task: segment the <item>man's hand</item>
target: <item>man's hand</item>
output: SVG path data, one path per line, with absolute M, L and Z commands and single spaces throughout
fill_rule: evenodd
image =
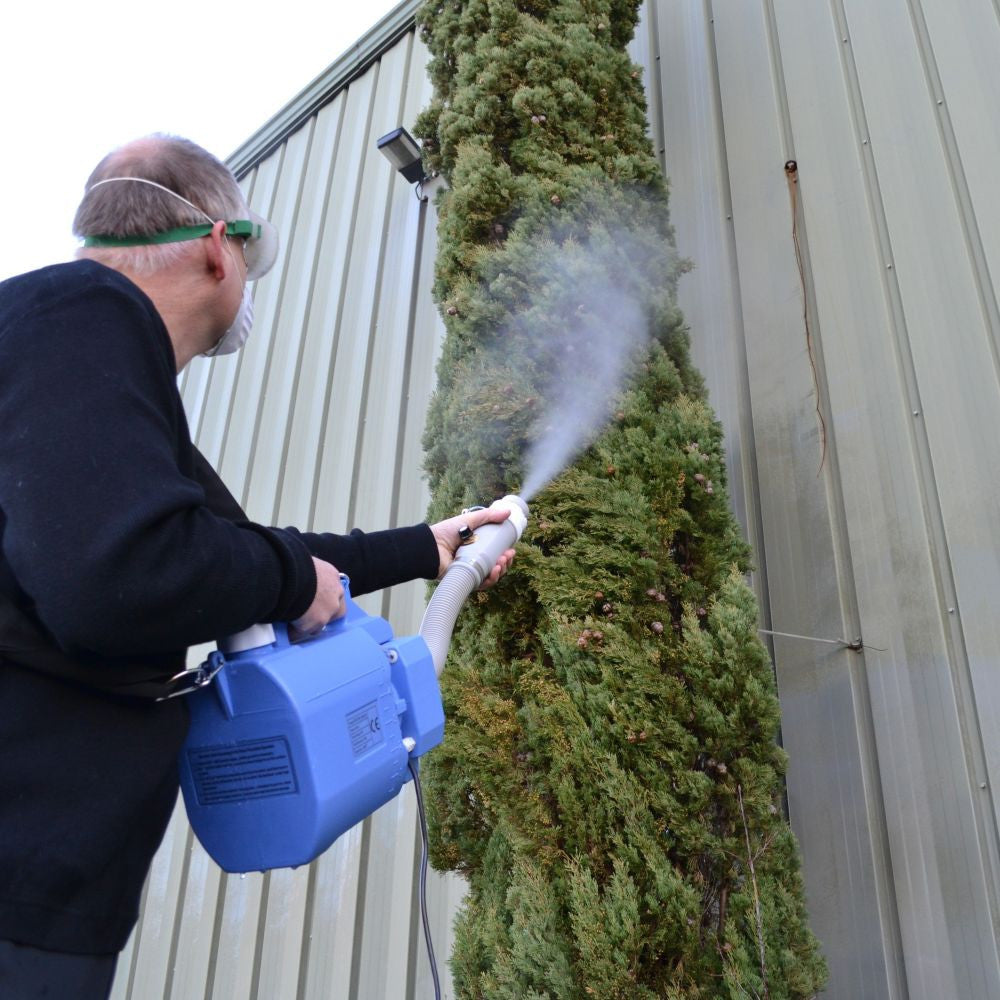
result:
M 344 590 L 338 570 L 332 564 L 313 557 L 317 581 L 317 588 L 313 602 L 304 614 L 292 624 L 298 634 L 309 635 L 317 633 L 330 621 L 342 617 L 346 612 L 346 606 Z
M 510 516 L 510 510 L 504 508 L 474 510 L 430 525 L 438 547 L 439 555 L 439 563 L 438 580 L 442 577 L 451 564 L 462 541 L 459 532 L 460 528 L 467 527 L 473 531 L 483 524 L 502 522 Z M 485 580 L 480 588 L 484 590 L 494 585 L 507 571 L 514 557 L 515 553 L 513 549 L 508 549 L 502 555 Z

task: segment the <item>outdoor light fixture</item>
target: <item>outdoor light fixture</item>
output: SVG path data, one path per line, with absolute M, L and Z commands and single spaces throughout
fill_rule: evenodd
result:
M 404 127 L 398 127 L 391 132 L 377 139 L 377 147 L 409 183 L 417 183 L 425 179 L 421 156 L 421 148 Z

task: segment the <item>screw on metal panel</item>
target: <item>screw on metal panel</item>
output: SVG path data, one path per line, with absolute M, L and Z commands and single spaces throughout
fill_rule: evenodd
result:
M 868 145 L 868 141 L 869 141 L 867 138 L 863 140 L 863 145 Z
M 981 782 L 979 787 L 982 789 L 986 789 L 987 785 L 987 783 L 985 782 Z
M 893 265 L 890 263 L 891 264 L 887 264 L 887 269 L 889 270 L 893 269 Z
M 955 608 L 948 608 L 948 613 L 950 614 L 954 614 L 955 612 Z
M 915 417 L 919 416 L 919 410 L 913 410 L 911 414 Z

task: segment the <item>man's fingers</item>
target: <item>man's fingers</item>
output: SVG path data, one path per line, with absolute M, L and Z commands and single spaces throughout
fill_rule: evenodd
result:
M 475 530 L 486 524 L 502 522 L 510 516 L 510 510 L 506 508 L 488 508 L 472 510 L 449 520 L 453 524 L 457 539 L 452 551 L 456 551 L 459 546 L 469 544 L 475 540 Z
M 342 617 L 346 612 L 346 603 L 343 585 L 338 571 L 333 565 L 317 558 L 313 557 L 317 583 L 316 592 L 312 603 L 303 616 L 293 623 L 298 632 L 308 635 L 317 634 L 328 622 Z
M 509 569 L 516 552 L 512 549 L 508 549 L 502 555 L 482 584 L 479 589 L 484 590 L 488 589 L 496 584 L 506 573 Z
M 462 516 L 462 520 L 471 528 L 475 528 L 488 523 L 498 523 L 504 521 L 509 517 L 511 512 L 509 508 L 485 508 L 487 509 L 472 510 Z

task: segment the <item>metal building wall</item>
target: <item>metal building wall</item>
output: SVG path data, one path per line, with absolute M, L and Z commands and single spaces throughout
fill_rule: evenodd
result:
M 790 818 L 802 848 L 811 921 L 831 965 L 829 997 L 982 1000 L 1000 997 L 997 806 L 994 791 L 1000 763 L 1000 640 L 996 605 L 1000 589 L 997 434 L 1000 421 L 997 284 L 1000 268 L 1000 6 L 987 0 L 661 0 L 649 6 L 635 47 L 647 63 L 652 129 L 671 179 L 677 243 L 697 267 L 681 284 L 682 303 L 713 403 L 726 425 L 733 501 L 754 546 L 765 629 L 813 638 L 771 637 L 781 698 Z M 785 173 L 787 160 L 797 161 L 797 184 Z M 865 643 L 860 653 L 829 640 Z
M 732 503 L 754 547 L 764 629 L 810 638 L 772 637 L 789 765 L 788 810 L 800 841 L 811 919 L 831 966 L 830 998 L 986 999 L 1000 996 L 1000 855 L 994 785 L 1000 760 L 1000 691 L 996 597 L 1000 590 L 998 476 L 992 430 L 1000 424 L 1000 316 L 995 283 L 1000 267 L 1000 70 L 1000 11 L 995 0 L 649 0 L 632 51 L 646 69 L 652 134 L 671 178 L 678 247 L 697 264 L 680 288 L 697 358 L 726 431 Z M 336 529 L 417 521 L 424 510 L 419 438 L 441 332 L 429 295 L 435 222 L 374 150 L 374 137 L 412 119 L 429 97 L 424 51 L 410 29 L 416 0 L 408 0 L 233 156 L 255 208 L 270 215 L 287 237 L 279 264 L 258 288 L 256 333 L 242 356 L 192 365 L 182 390 L 197 441 L 256 519 Z M 177 815 L 153 868 L 139 928 L 122 960 L 114 998 L 425 998 L 430 986 L 416 919 L 414 803 L 408 790 L 305 871 L 238 878 L 220 875 Z M 433 879 L 437 951 L 443 963 L 461 887 L 456 879 Z M 416 628 L 424 592 L 415 584 L 373 604 L 403 633 Z

